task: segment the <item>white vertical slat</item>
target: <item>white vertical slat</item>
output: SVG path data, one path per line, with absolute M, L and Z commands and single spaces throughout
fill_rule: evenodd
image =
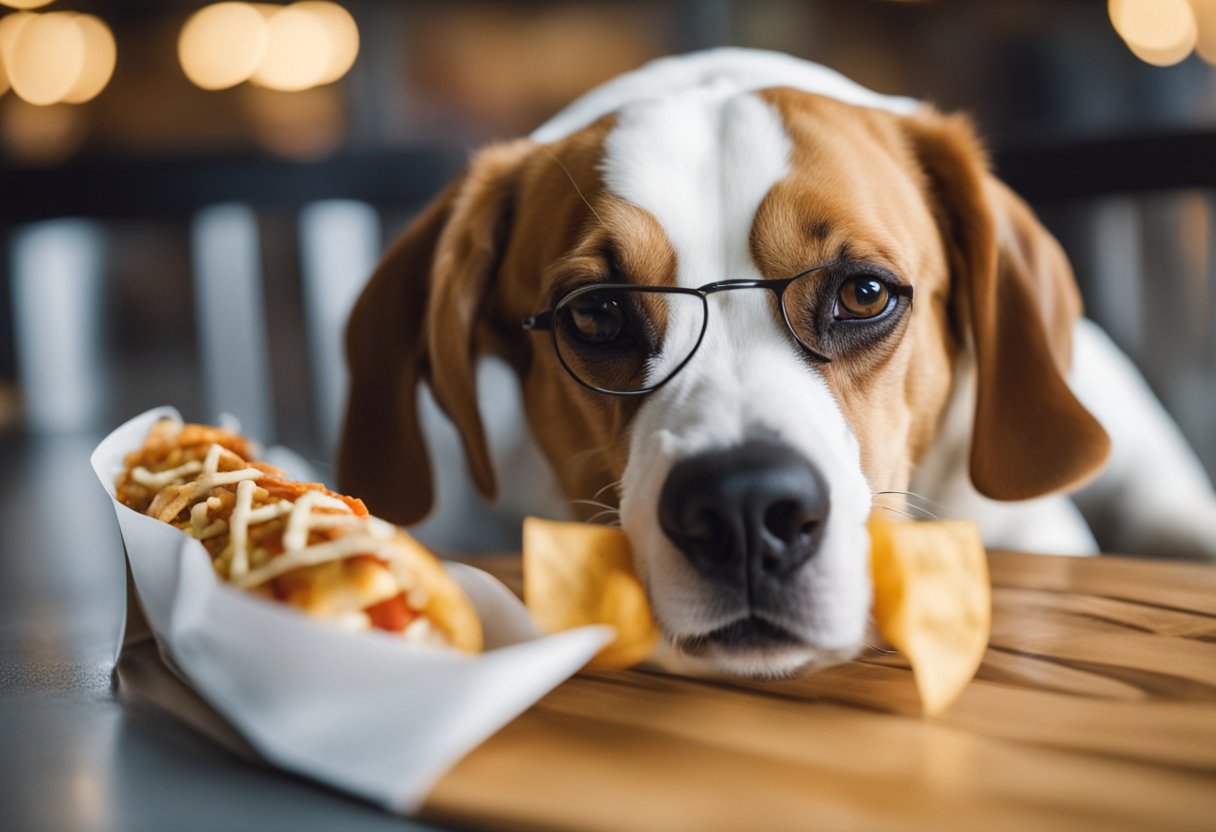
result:
M 344 410 L 348 382 L 345 362 L 344 331 L 351 308 L 375 266 L 380 251 L 381 229 L 378 215 L 370 205 L 356 201 L 334 200 L 315 203 L 305 207 L 300 216 L 300 238 L 305 314 L 314 380 L 315 404 L 323 449 L 330 454 L 335 450 Z
M 12 238 L 13 311 L 17 358 L 27 424 L 35 432 L 69 432 L 95 427 L 103 409 L 105 385 L 102 361 L 102 286 L 105 246 L 102 232 L 96 223 L 82 220 L 55 220 L 21 227 Z
M 1108 197 L 1096 203 L 1092 210 L 1089 242 L 1090 260 L 1094 265 L 1093 285 L 1097 288 L 1089 299 L 1090 307 L 1089 315 L 1103 326 L 1122 347 L 1138 359 L 1143 359 L 1146 345 L 1142 298 L 1143 231 L 1139 209 L 1135 200 L 1129 197 Z
M 273 400 L 260 263 L 260 250 L 256 217 L 251 207 L 241 204 L 219 204 L 200 211 L 192 222 L 192 252 L 196 308 L 207 417 L 216 421 L 224 412 L 238 417 L 244 432 L 266 443 L 273 440 Z

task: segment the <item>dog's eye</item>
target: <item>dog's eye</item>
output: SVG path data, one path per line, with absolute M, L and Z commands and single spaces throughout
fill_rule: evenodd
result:
M 616 341 L 622 334 L 626 327 L 626 313 L 622 306 L 620 299 L 607 294 L 589 293 L 575 298 L 566 307 L 575 335 L 587 344 L 606 344 Z
M 858 276 L 847 279 L 841 286 L 838 292 L 834 316 L 838 320 L 858 320 L 871 319 L 880 315 L 890 307 L 894 296 L 887 284 L 878 278 L 867 276 Z

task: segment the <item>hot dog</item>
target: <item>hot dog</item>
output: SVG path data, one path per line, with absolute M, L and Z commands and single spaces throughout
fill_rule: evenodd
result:
M 308 615 L 349 630 L 377 629 L 398 634 L 409 641 L 475 652 L 482 648 L 482 632 L 474 607 L 432 554 L 405 532 L 370 515 L 361 500 L 338 494 L 320 484 L 291 481 L 282 471 L 256 459 L 252 444 L 237 434 L 210 426 L 162 420 L 151 429 L 143 447 L 129 454 L 116 484 L 117 498 L 128 507 L 170 524 L 202 542 L 219 577 L 232 585 L 288 605 Z

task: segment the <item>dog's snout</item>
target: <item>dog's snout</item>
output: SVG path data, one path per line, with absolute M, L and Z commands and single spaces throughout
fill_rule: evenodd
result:
M 764 442 L 751 442 L 691 457 L 676 464 L 669 473 L 659 499 L 659 518 L 661 529 L 699 571 L 716 580 L 758 587 L 783 581 L 816 553 L 830 509 L 828 489 L 820 473 L 808 460 L 786 445 Z

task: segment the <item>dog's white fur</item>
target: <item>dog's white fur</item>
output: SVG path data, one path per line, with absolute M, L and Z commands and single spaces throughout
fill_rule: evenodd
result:
M 621 519 L 639 555 L 637 565 L 669 636 L 704 634 L 737 618 L 747 611 L 713 607 L 714 592 L 660 531 L 655 508 L 666 474 L 678 460 L 703 451 L 730 446 L 758 434 L 774 434 L 814 462 L 829 480 L 833 508 L 820 552 L 801 572 L 795 591 L 807 601 L 804 620 L 778 622 L 816 646 L 707 656 L 717 669 L 743 673 L 773 673 L 850 653 L 862 644 L 869 602 L 864 524 L 873 497 L 861 472 L 857 443 L 826 383 L 800 359 L 791 338 L 773 322 L 764 292 L 742 289 L 710 297 L 710 325 L 700 351 L 673 381 L 646 399 L 633 421 L 629 458 L 620 488 Z M 776 111 L 749 91 L 776 86 L 796 87 L 859 105 L 909 113 L 918 106 L 914 100 L 877 95 L 827 69 L 781 55 L 731 48 L 658 61 L 594 90 L 532 134 L 539 141 L 554 141 L 614 112 L 617 120 L 605 143 L 601 172 L 608 191 L 646 210 L 659 222 L 676 252 L 679 285 L 693 287 L 724 279 L 761 277 L 749 254 L 748 237 L 759 202 L 788 171 L 790 140 Z M 1095 325 L 1082 320 L 1077 329 L 1071 386 L 1113 438 L 1114 453 L 1104 473 L 1073 500 L 1063 496 L 1000 504 L 980 496 L 969 482 L 967 462 L 974 402 L 974 377 L 967 354 L 960 359 L 955 391 L 936 444 L 914 475 L 913 489 L 937 515 L 976 519 L 992 547 L 1081 555 L 1099 550 L 1081 511 L 1098 518 L 1117 535 L 1106 547 L 1216 559 L 1216 496 L 1200 464 L 1133 366 Z M 692 337 L 677 314 L 668 326 L 673 338 Z M 670 352 L 651 370 L 659 374 Z
M 866 547 L 864 526 L 872 497 L 861 472 L 857 444 L 825 381 L 802 360 L 787 332 L 773 325 L 768 292 L 744 289 L 710 296 L 710 326 L 696 355 L 671 382 L 647 398 L 633 420 L 628 459 L 621 486 L 621 521 L 635 547 L 636 564 L 669 639 L 702 635 L 746 615 L 749 610 L 712 602 L 716 591 L 662 533 L 655 512 L 661 488 L 673 463 L 706 451 L 729 447 L 758 436 L 775 435 L 813 463 L 826 476 L 834 507 L 817 557 L 801 571 L 788 592 L 804 600 L 805 619 L 773 621 L 816 646 L 705 656 L 716 668 L 740 673 L 781 672 L 861 645 L 870 600 L 866 561 L 855 554 Z M 749 236 L 756 210 L 771 188 L 788 174 L 791 146 L 780 116 L 762 99 L 721 82 L 625 106 L 606 142 L 601 174 L 609 191 L 646 211 L 660 223 L 676 253 L 678 285 L 692 288 L 723 279 L 762 278 L 750 255 Z M 648 372 L 661 379 L 687 353 L 701 328 L 678 303 L 668 320 L 665 349 Z

